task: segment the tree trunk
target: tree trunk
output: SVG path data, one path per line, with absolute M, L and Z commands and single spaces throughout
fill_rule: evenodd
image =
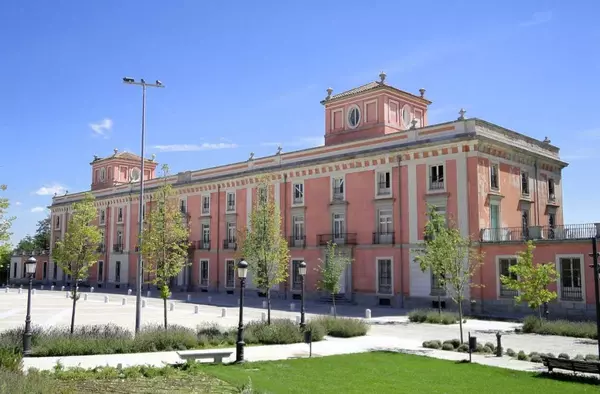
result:
M 167 299 L 165 298 L 163 298 L 163 304 L 164 322 L 164 329 L 167 330 L 168 323 L 167 316 Z
M 76 309 L 77 293 L 77 284 L 76 282 L 74 288 L 72 285 L 72 300 L 73 298 L 72 305 L 72 314 L 71 319 L 70 334 L 74 334 L 75 316 Z
M 538 312 L 540 323 L 543 321 L 542 318 L 542 306 L 540 306 L 542 305 L 538 306 Z
M 270 325 L 271 323 L 271 290 L 269 287 L 266 292 L 267 300 L 267 310 L 268 308 L 267 315 L 267 324 Z
M 442 312 L 441 303 L 441 294 L 438 292 L 437 302 L 438 306 L 438 313 L 441 317 Z
M 462 299 L 460 299 L 458 303 L 459 324 L 460 335 L 460 339 L 461 345 L 463 342 L 463 318 L 462 303 Z
M 337 318 L 337 313 L 335 301 L 335 293 L 332 292 L 332 300 L 333 310 L 334 318 Z

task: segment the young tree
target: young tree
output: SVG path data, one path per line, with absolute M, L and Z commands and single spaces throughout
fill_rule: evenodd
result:
M 189 241 L 189 230 L 187 222 L 187 214 L 180 211 L 177 195 L 171 184 L 167 183 L 168 165 L 163 165 L 164 184 L 154 193 L 153 205 L 145 219 L 140 252 L 143 257 L 147 272 L 154 278 L 150 281 L 160 289 L 160 295 L 163 300 L 164 314 L 164 329 L 168 328 L 167 311 L 167 300 L 171 294 L 169 286 L 171 279 L 177 276 L 187 264 Z
M 337 248 L 337 244 L 330 242 L 328 242 L 325 252 L 325 260 L 319 259 L 319 266 L 315 269 L 320 273 L 320 277 L 317 283 L 317 288 L 330 294 L 331 294 L 332 298 L 334 317 L 337 317 L 337 314 L 335 300 L 335 295 L 341 291 L 341 276 L 345 271 L 348 265 L 352 263 L 352 259 L 349 257 L 341 253 Z
M 429 219 L 425 231 L 426 239 L 425 248 L 417 258 L 422 268 L 431 268 L 434 275 L 439 275 L 439 279 L 453 301 L 458 305 L 460 339 L 463 343 L 463 304 L 468 289 L 479 285 L 472 283 L 472 277 L 482 264 L 483 256 L 473 244 L 470 237 L 463 237 L 454 222 L 450 222 L 446 225 L 445 217 L 438 212 L 434 207 L 429 207 Z
M 526 302 L 534 311 L 537 307 L 540 321 L 542 317 L 541 306 L 545 303 L 551 301 L 557 297 L 557 292 L 548 290 L 549 284 L 557 282 L 558 274 L 552 262 L 535 264 L 533 254 L 535 247 L 533 241 L 527 241 L 525 250 L 518 253 L 516 265 L 509 266 L 509 276 L 501 276 L 501 282 L 509 289 L 518 291 L 518 295 L 514 297 L 517 303 Z
M 72 278 L 71 288 L 72 308 L 71 325 L 70 329 L 71 335 L 74 331 L 76 304 L 80 296 L 78 293 L 78 284 L 87 278 L 89 271 L 102 256 L 97 252 L 99 244 L 102 242 L 102 236 L 100 230 L 94 223 L 97 216 L 97 209 L 94 204 L 94 196 L 88 193 L 82 201 L 73 204 L 73 214 L 68 223 L 67 230 L 64 236 L 63 240 L 57 242 L 56 246 L 53 250 L 52 255 L 53 259 L 62 270 Z
M 5 261 L 7 255 L 10 255 L 11 251 L 10 240 L 11 234 L 10 229 L 15 218 L 13 217 L 7 216 L 7 211 L 10 206 L 10 201 L 6 198 L 0 198 L 0 269 L 4 269 L 2 261 Z M 4 191 L 8 188 L 5 185 L 0 184 L 0 191 Z M 8 262 L 10 262 L 10 258 L 8 258 Z
M 44 219 L 39 221 L 38 220 L 36 232 L 33 238 L 34 243 L 36 250 L 48 250 L 50 247 L 50 215 Z
M 37 250 L 34 238 L 30 235 L 27 235 L 19 241 L 15 249 L 19 251 L 24 252 L 28 254 L 32 254 Z
M 250 226 L 241 231 L 238 237 L 239 245 L 239 256 L 247 261 L 256 286 L 266 294 L 267 300 L 267 323 L 271 324 L 271 291 L 272 287 L 286 280 L 289 261 L 289 251 L 287 242 L 281 232 L 281 218 L 280 211 L 275 203 L 273 194 L 269 192 L 269 183 L 267 178 L 262 178 L 257 187 L 257 198 L 253 206 L 250 217 Z

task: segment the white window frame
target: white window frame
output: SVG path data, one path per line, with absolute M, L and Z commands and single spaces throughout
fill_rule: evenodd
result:
M 387 257 L 376 257 L 375 261 L 376 267 L 376 294 L 380 296 L 394 296 L 394 261 L 393 257 L 389 256 Z M 379 269 L 379 262 L 383 260 L 390 260 L 390 281 L 391 293 L 381 293 L 379 287 L 380 286 L 379 281 L 380 274 Z
M 117 230 L 116 236 L 115 239 L 117 241 L 116 243 L 117 245 L 121 245 L 122 248 L 124 248 L 124 244 L 123 239 L 124 241 L 123 233 L 121 230 Z M 119 242 L 119 237 L 120 239 L 121 242 Z M 119 236 L 120 234 L 120 238 Z
M 106 179 L 106 169 L 107 168 L 104 167 L 100 168 L 99 176 L 100 182 L 104 182 Z
M 384 235 L 389 235 L 393 234 L 394 230 L 393 213 L 393 208 L 383 208 L 377 210 L 377 232 L 379 236 Z M 381 231 L 382 223 L 385 223 L 390 225 L 391 229 L 390 231 L 384 231 L 386 232 Z M 390 219 L 383 222 L 382 222 L 382 218 Z M 381 213 L 384 212 L 384 215 Z
M 376 176 L 375 177 L 375 194 L 376 198 L 387 198 L 391 197 L 393 193 L 392 184 L 393 184 L 392 177 L 393 172 L 391 168 L 390 169 L 380 170 L 375 172 Z M 389 186 L 387 189 L 390 191 L 387 193 L 381 193 L 380 182 L 380 176 L 385 174 L 389 174 Z
M 432 163 L 427 166 L 426 178 L 427 192 L 446 192 L 447 186 L 447 170 L 445 162 L 435 162 L 437 163 Z M 441 184 L 442 182 L 442 188 L 432 188 L 432 183 L 431 171 L 434 166 L 438 168 L 441 166 L 443 169 L 443 174 Z M 437 176 L 439 179 L 439 170 L 436 170 Z M 438 180 L 437 183 L 441 183 Z
M 331 217 L 332 221 L 332 237 L 333 241 L 337 240 L 342 239 L 345 241 L 345 236 L 347 232 L 346 213 L 336 212 L 332 213 Z M 343 231 L 341 231 L 338 235 L 342 236 L 340 237 L 342 238 L 336 238 L 335 223 L 337 222 L 341 222 L 342 224 L 341 226 Z M 341 221 L 339 217 L 338 220 L 336 220 L 336 215 L 341 215 Z
M 557 283 L 558 302 L 586 303 L 586 264 L 584 254 L 557 254 L 555 257 L 555 266 L 558 274 Z M 561 259 L 572 259 L 574 258 L 579 259 L 580 263 L 581 285 L 582 299 L 578 301 L 576 300 L 562 300 L 562 279 Z
M 236 197 L 236 192 L 234 191 L 227 191 L 226 194 L 226 212 L 229 213 L 235 213 L 236 211 L 237 204 Z M 234 196 L 233 197 L 233 209 L 230 209 L 229 198 L 230 195 Z
M 518 263 L 518 256 L 516 255 L 497 255 L 496 257 L 495 255 L 496 283 L 496 299 L 501 300 L 505 300 L 513 297 L 505 297 L 501 296 L 501 290 L 500 267 L 500 260 L 516 260 Z M 518 296 L 519 292 L 517 292 Z
M 210 260 L 205 258 L 203 258 L 199 260 L 199 287 L 204 288 L 208 288 L 210 285 Z M 202 267 L 203 263 L 206 263 L 207 268 L 207 272 L 206 285 L 203 285 L 202 271 Z
M 228 244 L 237 242 L 236 237 L 237 239 L 237 224 L 234 222 L 227 222 L 226 226 L 227 232 L 227 240 Z M 233 234 L 232 236 L 231 230 L 233 227 Z
M 292 200 L 291 205 L 294 206 L 302 206 L 304 205 L 305 197 L 305 186 L 303 181 L 299 181 L 301 182 L 293 182 L 292 187 L 292 197 L 291 195 Z M 297 201 L 296 198 L 296 189 L 300 185 L 302 197 Z
M 529 172 L 525 170 L 521 170 L 520 175 L 521 195 L 521 196 L 528 197 L 531 195 L 531 184 L 530 179 Z M 523 175 L 525 174 L 527 178 L 527 194 L 523 189 Z
M 499 201 L 490 201 L 489 204 L 490 208 L 489 211 L 490 215 L 489 220 L 490 221 L 489 226 L 490 228 L 494 228 L 492 224 L 492 206 L 496 206 L 498 210 L 498 216 L 497 220 L 499 226 L 495 227 L 496 229 L 500 229 L 502 227 L 501 224 L 501 205 Z
M 488 176 L 489 182 L 489 187 L 491 191 L 496 192 L 500 192 L 501 187 L 500 172 L 500 163 L 496 161 L 490 160 L 489 163 L 489 172 Z M 496 181 L 497 179 L 497 187 L 493 187 L 492 184 L 492 170 L 495 166 L 497 170 Z
M 294 243 L 297 241 L 304 241 L 304 240 L 306 236 L 305 217 L 304 215 L 296 215 L 292 216 L 292 235 Z M 296 229 L 297 219 L 301 219 L 297 222 L 302 223 L 302 234 L 297 234 Z M 302 238 L 297 238 L 299 236 Z
M 295 288 L 294 287 L 294 262 L 298 262 L 298 264 L 304 261 L 305 261 L 303 257 L 295 257 L 290 259 L 290 279 L 291 285 L 290 287 L 292 292 L 301 292 L 301 287 L 297 289 Z M 298 276 L 300 277 L 299 273 Z
M 56 230 L 60 230 L 61 222 L 61 215 L 55 215 L 54 225 L 54 229 Z
M 408 104 L 404 104 L 401 109 L 400 114 L 400 123 L 405 129 L 409 129 L 411 127 L 411 123 L 414 116 L 412 111 L 412 107 Z M 404 115 L 405 111 L 408 111 L 409 117 L 409 118 L 408 122 L 405 122 Z
M 363 114 L 360 108 L 357 104 L 353 104 L 348 107 L 348 108 L 346 112 L 346 117 L 345 121 L 348 128 L 353 130 L 359 127 L 363 122 Z M 356 125 L 352 125 L 350 121 L 350 115 L 355 108 L 358 113 L 358 121 Z
M 206 242 L 208 242 L 210 249 L 211 237 L 211 228 L 210 223 L 201 223 L 201 237 L 202 249 L 205 249 L 204 244 Z M 205 240 L 205 230 L 209 230 L 207 231 L 208 235 L 208 241 Z
M 205 194 L 201 196 L 201 214 L 202 216 L 206 216 L 210 215 L 211 203 L 211 198 L 210 194 Z M 208 202 L 208 206 L 206 210 L 205 211 L 204 204 L 205 200 L 209 201 Z
M 225 259 L 225 263 L 224 276 L 225 276 L 224 281 L 224 287 L 227 289 L 235 289 L 236 287 L 236 267 L 235 260 L 233 259 Z M 231 261 L 233 264 L 233 287 L 229 287 L 227 281 L 227 269 L 228 265 Z
M 106 221 L 106 209 L 100 209 L 99 212 L 99 225 L 105 225 Z
M 188 197 L 180 197 L 179 202 L 179 209 L 182 214 L 186 214 L 188 213 L 187 198 Z M 183 212 L 182 213 L 181 208 L 184 208 L 185 212 Z
M 376 99 L 372 99 L 374 100 L 365 101 L 363 105 L 364 119 L 364 123 L 373 122 L 371 121 L 377 122 L 378 116 L 378 100 Z M 376 119 L 372 120 L 368 118 L 368 113 L 367 109 L 368 105 L 375 103 L 375 118 Z
M 556 193 L 557 195 L 556 188 L 556 180 L 552 177 L 548 177 L 547 181 L 548 195 L 548 200 L 551 201 L 556 201 Z M 554 185 L 553 186 L 553 193 L 551 193 L 550 188 L 550 184 Z
M 345 201 L 346 199 L 346 192 L 347 188 L 345 182 L 345 176 L 343 175 L 334 175 L 330 177 L 330 197 L 331 201 L 334 201 L 334 191 L 336 187 L 335 185 L 337 180 L 341 181 L 339 182 L 340 186 L 338 186 L 342 188 L 342 200 Z
M 124 211 L 123 207 L 117 207 L 117 223 L 123 223 L 123 215 Z

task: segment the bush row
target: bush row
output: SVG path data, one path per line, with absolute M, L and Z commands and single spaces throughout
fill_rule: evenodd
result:
M 455 324 L 459 322 L 459 317 L 457 313 L 442 311 L 441 314 L 438 310 L 430 309 L 417 309 L 409 312 L 408 317 L 410 322 L 421 323 L 442 324 L 447 325 L 451 324 Z
M 224 329 L 215 324 L 203 324 L 194 329 L 172 324 L 167 331 L 160 325 L 150 325 L 143 327 L 135 337 L 131 331 L 112 324 L 76 327 L 75 332 L 71 335 L 68 327 L 56 327 L 48 328 L 34 327 L 32 338 L 32 357 L 131 353 L 182 350 L 198 348 L 232 346 L 236 343 L 237 328 Z M 273 319 L 270 326 L 266 322 L 252 321 L 246 325 L 244 333 L 245 343 L 251 345 L 291 344 L 303 342 L 303 333 L 295 323 L 288 319 Z M 365 335 L 369 327 L 366 323 L 360 320 L 348 318 L 336 318 L 323 316 L 313 319 L 307 323 L 307 329 L 312 331 L 312 341 L 321 341 L 325 335 L 345 338 Z M 19 355 L 22 348 L 23 327 L 0 332 L 0 367 L 12 369 L 14 365 L 19 363 Z
M 523 333 L 534 333 L 542 335 L 552 335 L 582 338 L 597 339 L 596 323 L 592 322 L 574 322 L 563 320 L 541 320 L 535 316 L 529 316 L 524 319 L 522 330 Z

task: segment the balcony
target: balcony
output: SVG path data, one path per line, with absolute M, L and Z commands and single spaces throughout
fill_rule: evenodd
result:
M 205 240 L 192 241 L 192 248 L 198 250 L 210 250 L 210 239 L 203 239 Z
M 235 208 L 235 203 L 228 202 L 226 206 L 226 212 L 235 212 L 236 206 Z
M 391 196 L 392 194 L 391 187 L 390 189 L 390 184 L 385 182 L 379 182 L 378 184 L 377 191 L 377 195 L 378 197 L 387 196 Z
M 317 245 L 322 246 L 326 246 L 330 242 L 334 243 L 338 245 L 357 245 L 357 233 L 340 233 L 338 234 L 321 234 L 317 235 Z
M 562 287 L 561 290 L 561 296 L 560 300 L 563 301 L 582 301 L 583 299 L 582 287 Z
M 230 250 L 236 250 L 237 248 L 237 246 L 235 238 L 231 239 L 224 239 L 223 242 L 223 249 Z
M 118 253 L 123 253 L 123 251 L 124 245 L 122 244 L 116 243 L 118 244 L 113 244 L 113 252 Z
M 500 297 L 505 298 L 513 298 L 517 296 L 519 291 L 511 289 L 504 287 L 501 283 L 500 288 Z
M 288 237 L 288 246 L 290 247 L 303 248 L 306 246 L 306 236 L 304 235 L 293 235 L 295 236 Z
M 333 200 L 338 201 L 343 201 L 344 199 L 344 188 L 342 187 L 333 187 Z
M 105 244 L 101 243 L 97 248 L 97 252 L 100 253 L 104 253 L 106 249 Z
M 380 244 L 392 244 L 392 246 L 395 242 L 395 232 L 374 232 L 373 235 L 373 239 L 372 243 L 375 245 Z
M 429 191 L 443 191 L 444 189 L 444 181 L 442 180 L 430 180 L 429 185 Z
M 586 224 L 579 224 L 555 226 L 534 226 L 526 227 L 490 228 L 480 230 L 480 242 L 487 243 L 510 242 L 522 242 L 532 240 L 536 241 L 541 240 L 583 240 L 598 237 L 600 237 L 600 223 L 590 223 Z

